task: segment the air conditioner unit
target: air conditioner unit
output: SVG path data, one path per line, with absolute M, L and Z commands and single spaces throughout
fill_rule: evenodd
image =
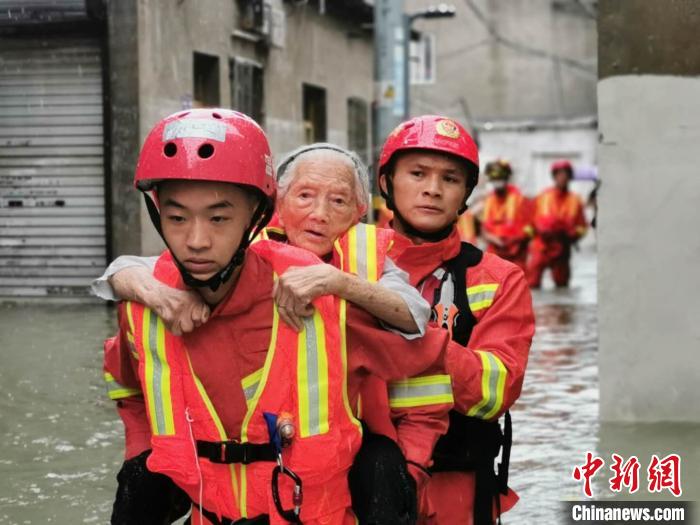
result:
M 241 16 L 240 21 L 240 25 L 241 29 L 259 34 L 267 38 L 270 36 L 272 25 L 272 0 L 239 0 L 239 7 Z

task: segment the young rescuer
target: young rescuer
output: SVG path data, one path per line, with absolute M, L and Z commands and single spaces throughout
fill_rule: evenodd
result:
M 510 445 L 510 418 L 507 411 L 520 394 L 534 329 L 531 297 L 523 271 L 516 265 L 461 241 L 455 224 L 478 180 L 479 163 L 477 146 L 462 125 L 446 117 L 427 115 L 409 120 L 399 125 L 385 141 L 379 160 L 379 184 L 388 207 L 394 212 L 392 226 L 398 234 L 389 255 L 411 276 L 411 282 L 433 306 L 432 320 L 447 332 L 457 344 L 450 345 L 446 359 L 447 370 L 451 377 L 455 405 L 450 414 L 450 429 L 438 442 L 432 457 L 432 467 L 423 474 L 419 523 L 491 525 L 500 514 L 513 506 L 518 497 L 506 487 Z M 502 448 L 498 474 L 494 473 L 494 461 Z M 397 383 L 390 383 L 387 395 L 391 398 Z M 497 420 L 505 414 L 505 426 L 502 432 Z M 371 425 L 379 427 L 382 423 L 374 421 Z

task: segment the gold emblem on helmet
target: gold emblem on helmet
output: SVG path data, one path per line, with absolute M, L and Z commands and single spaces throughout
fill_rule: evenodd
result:
M 436 124 L 436 130 L 438 134 L 449 138 L 456 139 L 460 137 L 460 132 L 458 127 L 454 121 L 445 119 L 440 121 Z

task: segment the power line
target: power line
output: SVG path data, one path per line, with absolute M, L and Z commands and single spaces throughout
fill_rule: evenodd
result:
M 503 46 L 518 52 L 539 58 L 549 60 L 584 72 L 591 76 L 597 76 L 597 71 L 594 69 L 577 60 L 552 53 L 548 51 L 524 45 L 514 41 L 500 34 L 493 24 L 476 5 L 473 0 L 464 0 L 465 3 L 479 21 L 485 28 L 491 37 L 498 43 Z

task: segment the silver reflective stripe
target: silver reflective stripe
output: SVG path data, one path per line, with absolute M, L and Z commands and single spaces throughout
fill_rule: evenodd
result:
M 358 223 L 356 226 L 356 249 L 357 271 L 357 275 L 364 280 L 368 280 L 367 257 L 367 230 L 368 226 L 362 223 Z
M 444 395 L 450 395 L 452 391 L 450 384 L 413 385 L 404 383 L 392 383 L 390 386 L 389 395 L 392 400 L 399 399 L 422 397 Z
M 482 354 L 488 359 L 490 366 L 488 381 L 489 388 L 488 399 L 485 405 L 479 408 L 472 416 L 484 418 L 493 408 L 495 406 L 499 396 L 497 391 L 500 372 L 497 359 L 490 352 L 483 352 Z
M 243 388 L 245 398 L 247 402 L 251 401 L 255 394 L 259 384 L 259 380 L 247 388 Z
M 148 334 L 149 348 L 152 360 L 153 371 L 152 394 L 154 403 L 156 424 L 158 434 L 166 434 L 166 429 L 165 418 L 163 412 L 163 403 L 161 387 L 162 377 L 163 373 L 161 360 L 158 354 L 158 318 L 156 314 L 149 310 L 145 310 L 150 312 L 149 319 Z
M 486 305 L 481 303 L 492 302 L 496 294 L 497 289 L 493 290 L 486 290 L 475 293 L 469 294 L 468 292 L 468 301 L 470 306 L 480 306 L 482 307 Z
M 215 140 L 221 142 L 225 142 L 226 130 L 226 126 L 224 123 L 212 120 L 184 118 L 168 123 L 165 127 L 163 133 L 163 141 L 167 141 L 180 138 L 199 138 Z
M 320 411 L 319 376 L 318 349 L 316 342 L 316 329 L 313 316 L 304 319 L 306 331 L 306 346 L 307 378 L 308 383 L 307 387 L 308 397 L 308 421 L 309 435 L 316 435 L 321 433 L 320 424 Z

